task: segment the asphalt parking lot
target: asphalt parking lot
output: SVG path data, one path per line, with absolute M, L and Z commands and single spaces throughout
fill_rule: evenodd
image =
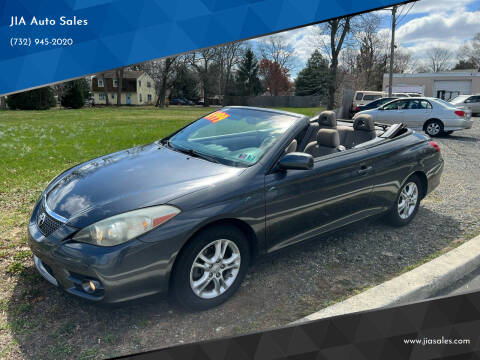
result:
M 380 283 L 438 254 L 462 243 L 480 233 L 480 118 L 476 118 L 472 129 L 455 133 L 450 136 L 435 139 L 440 145 L 446 164 L 441 186 L 424 201 L 416 219 L 408 226 L 400 229 L 387 226 L 379 220 L 366 221 L 328 236 L 263 259 L 252 267 L 242 287 L 231 300 L 219 307 L 205 312 L 194 313 L 185 311 L 161 296 L 110 308 L 93 305 L 67 295 L 39 278 L 42 300 L 35 303 L 33 311 L 26 312 L 22 321 L 36 322 L 39 313 L 49 312 L 53 318 L 46 324 L 36 324 L 37 330 L 27 335 L 14 331 L 14 337 L 20 348 L 24 358 L 71 358 L 73 354 L 87 358 L 99 358 L 148 350 L 176 344 L 245 333 L 284 325 L 364 289 Z M 44 335 L 51 326 L 59 327 L 54 332 L 62 341 L 62 347 L 51 347 L 56 338 Z M 11 301 L 7 312 L 9 325 L 16 322 L 16 301 Z M 19 296 L 25 289 L 19 283 L 11 297 Z M 34 274 L 33 266 L 23 271 Z

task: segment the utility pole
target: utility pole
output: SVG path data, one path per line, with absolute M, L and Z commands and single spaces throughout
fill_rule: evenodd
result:
M 390 98 L 392 96 L 393 88 L 393 77 L 394 59 L 395 45 L 395 41 L 396 19 L 397 7 L 395 4 L 392 9 L 392 25 L 391 50 L 390 59 L 389 80 L 389 89 L 388 93 Z

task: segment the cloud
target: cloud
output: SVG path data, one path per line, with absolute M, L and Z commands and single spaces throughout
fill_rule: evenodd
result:
M 452 52 L 455 58 L 456 53 L 461 46 L 468 40 L 472 38 L 475 33 L 480 31 L 479 23 L 480 11 L 474 12 L 469 12 L 462 9 L 449 13 L 436 13 L 421 17 L 414 18 L 397 29 L 397 42 L 411 51 L 418 59 L 422 60 L 428 50 L 434 47 L 446 48 Z
M 468 5 L 473 3 L 478 0 L 454 0 L 456 1 L 448 0 L 423 0 L 415 3 L 409 13 L 410 14 L 429 14 L 443 12 L 448 12 L 454 9 L 464 8 Z M 408 9 L 413 5 L 408 4 L 404 6 Z
M 399 11 L 401 23 L 396 32 L 396 43 L 401 46 L 410 50 L 414 56 L 421 62 L 425 59 L 427 50 L 436 47 L 447 48 L 455 54 L 460 47 L 476 33 L 480 31 L 479 21 L 480 17 L 480 11 L 471 7 L 479 0 L 421 0 L 413 4 L 405 4 Z M 318 26 L 311 26 L 281 33 L 293 50 L 297 66 L 292 73 L 293 77 L 303 67 L 314 50 L 319 47 L 318 32 Z M 390 13 L 385 11 L 378 11 L 383 19 L 384 28 L 380 30 L 381 35 L 389 37 Z M 404 16 L 409 9 L 408 16 Z

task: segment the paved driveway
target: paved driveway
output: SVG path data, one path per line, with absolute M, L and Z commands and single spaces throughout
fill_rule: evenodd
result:
M 187 312 L 170 303 L 166 299 L 157 297 L 115 308 L 103 308 L 73 298 L 54 288 L 38 276 L 32 266 L 26 269 L 20 278 L 31 277 L 37 279 L 33 284 L 19 280 L 7 306 L 2 309 L 7 319 L 2 331 L 11 335 L 21 349 L 8 354 L 13 358 L 40 358 L 105 357 L 217 337 L 245 333 L 284 325 L 367 287 L 373 286 L 438 253 L 463 242 L 480 232 L 480 119 L 476 117 L 473 129 L 438 139 L 447 163 L 441 186 L 424 201 L 417 217 L 411 225 L 400 229 L 392 228 L 379 221 L 366 221 L 319 240 L 293 248 L 262 260 L 253 267 L 243 285 L 234 298 L 218 308 L 198 313 Z

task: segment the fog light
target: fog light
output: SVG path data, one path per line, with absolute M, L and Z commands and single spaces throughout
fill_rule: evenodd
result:
M 88 280 L 90 281 L 85 281 L 82 283 L 82 287 L 84 291 L 90 294 L 94 293 L 97 289 L 99 284 L 97 283 L 99 282 L 92 280 Z

